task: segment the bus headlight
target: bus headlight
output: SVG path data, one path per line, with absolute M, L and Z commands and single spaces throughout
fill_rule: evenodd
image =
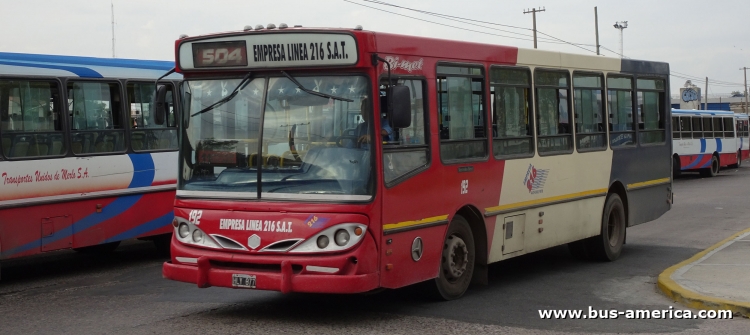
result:
M 174 234 L 178 241 L 184 244 L 199 246 L 217 249 L 223 248 L 209 236 L 208 236 L 199 228 L 183 218 L 175 216 L 175 220 L 179 222 L 176 226 Z
M 203 240 L 203 234 L 201 230 L 200 229 L 196 229 L 194 230 L 193 231 L 192 238 L 194 242 L 199 243 Z
M 185 223 L 181 223 L 180 225 L 179 223 L 178 234 L 181 238 L 186 238 L 188 237 L 190 233 L 190 229 L 188 225 Z
M 334 238 L 335 242 L 338 246 L 344 246 L 349 242 L 350 238 L 350 234 L 344 229 L 340 229 L 335 232 Z
M 330 227 L 307 239 L 288 252 L 293 253 L 308 253 L 327 252 L 342 251 L 351 248 L 360 242 L 365 235 L 366 225 L 358 223 L 342 223 Z M 332 239 L 334 243 L 330 243 Z

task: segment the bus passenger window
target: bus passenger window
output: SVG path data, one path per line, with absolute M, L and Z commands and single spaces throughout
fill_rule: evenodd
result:
M 722 118 L 722 119 L 724 123 L 724 138 L 735 138 L 734 125 L 734 123 L 733 118 Z
M 635 145 L 635 131 L 633 119 L 633 96 L 632 87 L 632 78 L 608 76 L 607 80 L 609 119 L 610 141 L 610 147 L 615 147 L 631 145 Z
M 569 97 L 570 93 L 569 76 L 567 72 L 537 70 L 535 73 L 535 82 L 537 109 L 537 116 L 538 150 L 540 154 L 547 153 L 562 153 L 571 152 L 573 148 L 570 109 L 571 103 Z
M 60 90 L 56 83 L 45 81 L 0 81 L 0 129 L 2 146 L 0 147 L 4 156 L 8 158 L 18 158 L 48 156 L 59 156 L 65 153 L 63 134 L 61 123 L 61 109 L 63 105 L 60 101 Z
M 496 158 L 507 157 L 528 157 L 534 155 L 533 130 L 531 105 L 531 81 L 529 69 L 496 67 L 490 69 L 491 100 L 493 145 L 493 153 Z
M 150 104 L 155 93 L 155 87 L 153 83 L 137 83 L 131 82 L 127 84 L 128 108 L 130 112 L 129 124 L 131 129 L 131 146 L 134 151 L 177 150 L 177 136 L 176 119 L 174 111 L 174 100 L 173 89 L 171 85 L 167 84 L 168 89 L 165 101 L 167 102 L 167 114 L 162 125 L 157 124 L 155 120 L 155 115 L 152 115 Z
M 472 159 L 485 157 L 487 153 L 484 108 L 484 81 L 481 67 L 475 67 L 441 65 L 437 67 L 438 109 L 442 159 L 447 161 L 452 160 Z
M 692 117 L 688 116 L 682 116 L 679 118 L 680 122 L 680 126 L 681 138 L 685 139 L 689 139 L 693 137 L 693 124 Z
M 87 154 L 121 152 L 125 150 L 124 133 L 121 116 L 122 102 L 120 96 L 119 85 L 115 83 L 93 82 L 68 82 L 69 113 L 71 117 L 71 143 L 74 154 Z
M 607 145 L 605 124 L 603 120 L 604 106 L 602 102 L 603 86 L 603 77 L 599 74 L 574 74 L 573 78 L 576 133 L 576 145 L 579 151 L 582 149 L 587 150 L 606 149 Z
M 681 138 L 680 127 L 680 121 L 679 117 L 673 116 L 672 119 L 672 129 L 673 139 L 679 139 Z
M 638 90 L 637 94 L 639 114 L 638 116 L 639 122 L 639 143 L 643 144 L 650 143 L 665 143 L 665 115 L 666 111 L 665 106 L 666 102 L 665 81 L 660 79 L 644 79 L 638 78 L 637 85 Z

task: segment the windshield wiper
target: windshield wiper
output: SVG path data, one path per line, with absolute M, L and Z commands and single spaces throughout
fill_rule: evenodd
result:
M 248 72 L 248 73 L 238 84 L 232 91 L 230 94 L 214 103 L 199 111 L 191 115 L 191 117 L 204 113 L 222 105 L 230 101 L 237 95 L 239 91 L 245 88 L 247 84 L 249 84 L 252 78 L 252 72 Z
M 293 77 L 284 71 L 279 71 L 296 85 L 301 90 L 309 94 L 321 97 L 337 100 L 349 102 L 353 102 L 354 100 L 344 98 L 331 95 L 324 93 L 314 91 L 306 88 L 301 84 Z

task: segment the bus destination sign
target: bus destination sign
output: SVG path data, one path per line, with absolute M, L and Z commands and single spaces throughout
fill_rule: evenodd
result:
M 274 68 L 349 65 L 357 64 L 358 54 L 356 42 L 353 36 L 347 34 L 325 33 L 274 33 L 272 34 L 258 34 L 204 41 L 189 42 L 180 46 L 180 67 L 184 69 L 197 68 L 227 67 L 238 68 Z
M 193 61 L 196 68 L 217 67 L 226 67 L 247 66 L 247 50 L 245 41 L 225 41 L 222 42 L 196 43 L 192 44 L 193 56 Z

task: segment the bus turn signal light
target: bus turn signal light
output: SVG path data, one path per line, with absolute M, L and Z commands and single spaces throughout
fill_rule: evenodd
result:
M 361 235 L 363 231 L 362 228 L 358 227 L 354 229 L 354 233 L 356 236 L 360 236 Z

